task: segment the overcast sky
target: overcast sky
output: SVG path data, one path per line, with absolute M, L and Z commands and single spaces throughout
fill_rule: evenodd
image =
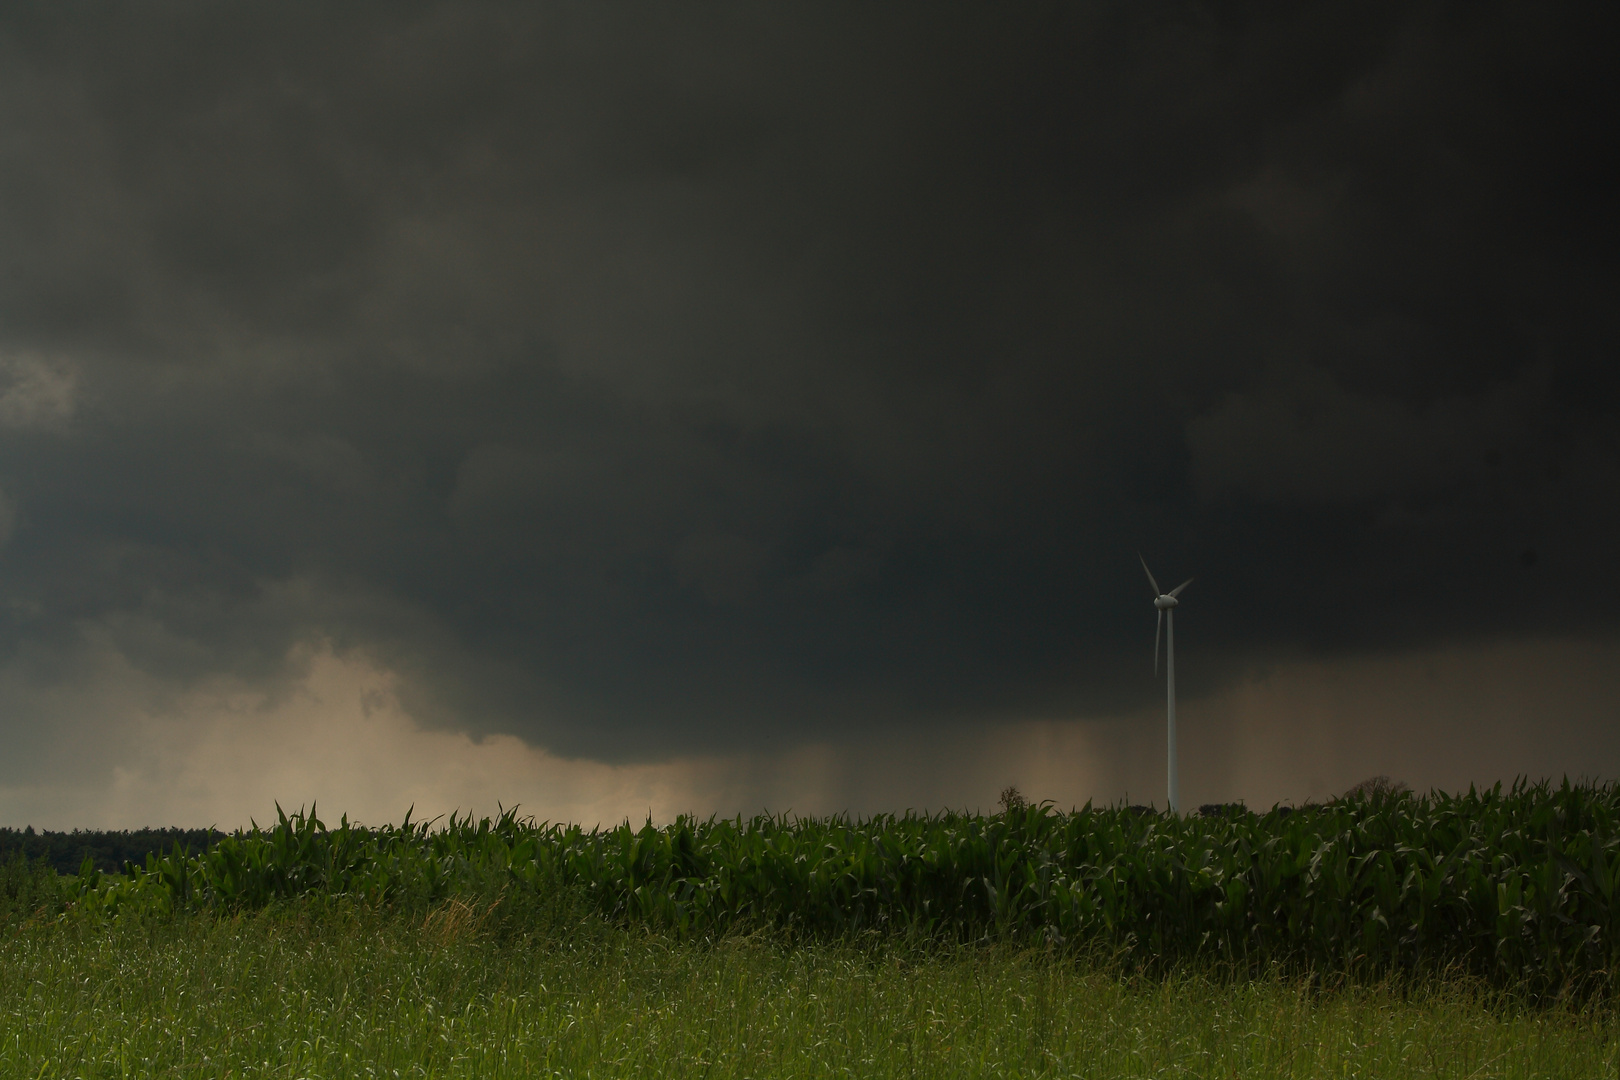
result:
M 545 818 L 988 806 L 1006 782 L 1039 799 L 1163 802 L 1163 684 L 1152 673 L 1154 613 L 1138 550 L 1165 586 L 1194 575 L 1176 622 L 1184 802 L 1323 798 L 1375 772 L 1450 789 L 1527 775 L 1620 776 L 1620 223 L 1614 165 L 1616 8 L 1586 3 L 835 5 L 421 4 L 7 4 L 0 16 L 0 825 L 236 824 L 310 801 L 367 819 L 516 802 Z

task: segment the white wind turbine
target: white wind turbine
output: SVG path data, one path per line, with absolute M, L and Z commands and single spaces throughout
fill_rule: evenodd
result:
M 1154 605 L 1158 611 L 1158 623 L 1156 627 L 1154 665 L 1157 674 L 1159 629 L 1166 629 L 1167 676 L 1168 754 L 1167 802 L 1170 813 L 1176 813 L 1179 807 L 1175 700 L 1173 610 L 1179 603 L 1177 597 L 1193 579 L 1188 579 L 1167 593 L 1162 592 L 1139 551 L 1139 557 L 1155 594 Z

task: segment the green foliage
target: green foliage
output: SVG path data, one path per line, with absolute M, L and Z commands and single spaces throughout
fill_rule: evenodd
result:
M 143 862 L 149 853 L 167 851 L 177 842 L 196 851 L 205 850 L 225 834 L 213 829 L 146 828 L 134 830 L 75 830 L 68 832 L 0 827 L 0 863 L 19 853 L 29 860 L 43 860 L 63 876 L 72 877 L 88 857 L 95 868 L 105 872 L 115 872 L 127 861 Z
M 79 891 L 73 879 L 63 879 L 44 858 L 30 860 L 19 851 L 0 859 L 0 925 L 57 915 L 66 910 Z
M 0 862 L 0 919 L 7 920 L 18 917 L 25 917 L 39 908 L 42 897 L 54 893 L 51 880 L 55 873 L 42 861 L 30 861 L 18 852 Z
M 245 911 L 303 897 L 344 897 L 374 906 L 431 908 L 451 898 L 521 906 L 524 897 L 575 896 L 613 920 L 706 937 L 757 925 L 802 938 L 848 938 L 873 932 L 936 941 L 1012 940 L 1111 952 L 1131 962 L 1164 965 L 1198 957 L 1244 972 L 1282 965 L 1323 972 L 1455 971 L 1545 992 L 1610 986 L 1620 955 L 1616 903 L 1620 880 L 1620 788 L 1565 783 L 1424 796 L 1381 792 L 1299 810 L 1196 818 L 1087 807 L 1069 814 L 1031 805 L 990 817 L 956 814 L 831 818 L 680 819 L 668 826 L 593 830 L 521 820 L 510 810 L 497 818 L 363 828 L 344 822 L 330 830 L 312 813 L 278 814 L 276 825 L 237 833 L 196 856 L 178 847 L 106 884 L 82 884 L 81 910 L 114 916 L 177 909 Z

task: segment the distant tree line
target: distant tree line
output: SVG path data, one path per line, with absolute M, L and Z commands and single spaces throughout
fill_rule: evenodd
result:
M 143 866 L 148 854 L 166 855 L 177 845 L 194 855 L 211 849 L 225 834 L 217 830 L 172 828 L 111 831 L 74 830 L 70 832 L 36 831 L 30 826 L 24 829 L 0 828 L 0 864 L 8 863 L 19 857 L 29 862 L 43 861 L 61 874 L 76 874 L 88 855 L 96 868 L 104 872 L 120 872 L 126 860 Z

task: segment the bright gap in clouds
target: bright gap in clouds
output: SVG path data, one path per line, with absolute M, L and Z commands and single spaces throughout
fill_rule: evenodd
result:
M 627 765 L 564 759 L 507 734 L 476 741 L 460 732 L 422 728 L 399 706 L 392 675 L 362 656 L 307 649 L 299 682 L 274 697 L 219 676 L 179 694 L 156 692 L 113 650 L 91 638 L 85 663 L 96 675 L 28 703 L 63 720 L 30 740 L 39 767 L 31 780 L 0 785 L 0 823 L 60 829 L 212 824 L 228 829 L 272 818 L 277 801 L 287 810 L 318 803 L 323 819 L 349 818 L 372 824 L 399 820 L 410 806 L 418 819 L 457 811 L 492 815 L 501 804 L 545 820 L 592 824 L 767 810 L 814 814 L 993 807 L 1000 787 L 1015 782 L 1029 797 L 1058 803 L 1163 802 L 1163 718 L 1153 684 L 1144 679 L 1144 707 L 1135 715 L 1091 720 L 1049 719 L 804 746 L 778 754 L 742 753 Z M 1242 800 L 1255 807 L 1325 798 L 1372 774 L 1388 773 L 1418 788 L 1461 789 L 1517 776 L 1613 776 L 1620 772 L 1620 718 L 1616 704 L 1620 641 L 1551 640 L 1504 643 L 1334 662 L 1290 661 L 1253 673 L 1230 690 L 1183 703 L 1183 781 L 1187 803 Z M 119 710 L 118 738 L 88 744 L 71 718 Z M 21 688 L 15 664 L 0 672 L 0 692 L 14 701 Z

